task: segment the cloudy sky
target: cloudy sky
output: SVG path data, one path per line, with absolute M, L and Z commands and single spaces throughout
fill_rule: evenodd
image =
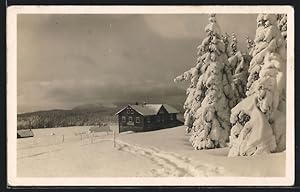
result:
M 37 15 L 18 15 L 17 52 L 18 113 L 40 110 L 55 109 L 67 109 L 84 104 L 100 103 L 107 104 L 125 102 L 146 101 L 150 103 L 183 103 L 185 98 L 185 89 L 188 84 L 174 84 L 173 78 L 195 65 L 197 49 L 196 48 L 205 36 L 204 28 L 208 22 L 208 16 L 204 14 L 148 15 L 76 15 L 41 14 Z M 246 50 L 245 39 L 246 34 L 252 38 L 255 34 L 257 14 L 242 14 L 236 15 L 228 14 L 226 15 L 217 15 L 217 19 L 222 31 L 230 34 L 234 31 L 237 36 L 239 49 Z

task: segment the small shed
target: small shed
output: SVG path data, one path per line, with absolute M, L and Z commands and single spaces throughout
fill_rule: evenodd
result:
M 168 128 L 178 126 L 184 124 L 176 118 L 179 111 L 173 107 L 167 104 L 136 104 L 134 105 L 128 105 L 115 114 L 118 115 L 119 127 L 119 132 L 130 131 L 138 132 L 155 130 L 164 128 Z
M 21 130 L 17 130 L 17 138 L 22 138 L 33 137 L 34 135 L 31 129 L 23 129 Z

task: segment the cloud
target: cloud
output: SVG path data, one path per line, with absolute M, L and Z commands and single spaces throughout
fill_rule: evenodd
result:
M 152 84 L 136 83 L 131 86 L 119 84 L 108 84 L 101 82 L 87 81 L 77 82 L 70 80 L 66 81 L 57 81 L 36 83 L 33 85 L 24 86 L 24 88 L 31 88 L 28 90 L 33 94 L 22 94 L 18 95 L 18 101 L 22 103 L 22 105 L 18 105 L 18 112 L 31 111 L 43 109 L 60 108 L 71 108 L 80 104 L 95 103 L 111 103 L 126 102 L 131 103 L 136 101 L 141 102 L 146 101 L 152 103 L 180 102 L 179 97 L 182 101 L 185 90 L 175 85 L 174 86 L 170 86 L 162 84 L 153 86 Z M 34 98 L 30 97 L 34 94 Z
M 196 61 L 196 48 L 203 38 L 204 27 L 207 23 L 207 15 L 89 15 L 44 15 L 26 15 L 18 16 L 18 58 L 17 62 L 18 104 L 18 111 L 27 111 L 56 108 L 69 108 L 82 104 L 100 102 L 107 103 L 123 101 L 129 102 L 134 101 L 148 100 L 154 102 L 167 102 L 180 103 L 184 102 L 186 84 L 174 84 L 173 78 L 194 65 Z M 247 15 L 222 15 L 219 19 L 221 27 L 226 31 L 235 30 L 239 39 L 245 34 L 255 33 L 255 17 Z M 243 19 L 247 19 L 248 23 L 244 23 Z M 238 23 L 239 27 L 234 26 Z

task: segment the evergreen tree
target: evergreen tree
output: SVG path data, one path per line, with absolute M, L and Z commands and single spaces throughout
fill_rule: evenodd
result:
M 224 43 L 221 36 L 221 32 L 216 20 L 215 14 L 211 14 L 209 18 L 209 24 L 204 28 L 207 36 L 198 47 L 198 54 L 197 65 L 176 78 L 174 81 L 191 80 L 191 84 L 187 91 L 187 98 L 184 105 L 185 113 L 185 125 L 187 125 L 190 133 L 190 141 L 195 149 L 206 149 L 211 148 L 224 147 L 229 135 L 230 124 L 229 119 L 230 113 L 229 100 L 233 98 L 230 82 L 231 82 L 231 70 L 229 65 Z
M 286 40 L 287 34 L 287 14 L 278 14 L 277 17 L 277 25 L 281 32 L 281 33 L 285 40 Z
M 237 52 L 237 39 L 234 32 L 233 34 L 232 32 L 231 40 L 232 38 L 230 45 L 231 50 L 230 55 L 231 56 L 235 55 Z
M 242 52 L 238 51 L 237 44 L 237 40 L 235 35 L 233 32 L 232 36 L 231 49 L 231 55 L 228 60 L 231 67 L 233 76 L 232 79 L 232 87 L 234 96 L 231 102 L 231 108 L 233 107 L 244 98 L 246 97 L 245 92 L 246 94 L 246 87 L 248 75 L 248 69 L 250 61 L 250 56 L 246 54 L 242 54 Z
M 250 63 L 249 70 L 250 75 L 248 79 L 246 97 L 238 104 L 233 108 L 230 120 L 233 125 L 230 137 L 230 147 L 229 156 L 247 156 L 277 151 L 281 151 L 285 149 L 285 121 L 284 102 L 280 99 L 285 93 L 285 76 L 286 54 L 286 49 L 285 42 L 277 25 L 277 16 L 273 14 L 259 14 L 257 18 L 257 27 L 255 39 L 255 46 L 252 55 L 253 57 Z
M 250 36 L 246 36 L 247 51 L 247 55 L 250 55 L 251 56 L 253 52 L 253 50 L 255 46 L 255 44 L 253 40 L 248 37 Z
M 224 43 L 225 47 L 225 52 L 229 58 L 230 55 L 229 42 L 229 36 L 226 32 L 225 35 L 222 35 L 222 39 Z

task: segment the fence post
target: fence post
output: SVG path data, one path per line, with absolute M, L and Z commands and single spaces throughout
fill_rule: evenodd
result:
M 115 136 L 115 131 L 113 131 L 113 147 L 115 148 L 116 147 Z
M 64 133 L 62 136 L 62 141 L 64 144 Z

